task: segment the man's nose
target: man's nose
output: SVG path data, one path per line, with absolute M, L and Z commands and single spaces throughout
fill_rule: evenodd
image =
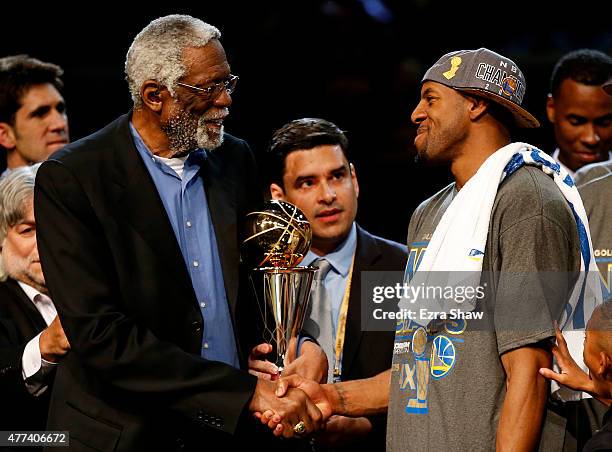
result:
M 68 123 L 67 116 L 65 112 L 60 112 L 54 109 L 51 113 L 50 118 L 50 122 L 49 129 L 54 132 L 63 132 L 67 130 Z
M 427 115 L 423 108 L 421 108 L 421 103 L 419 103 L 415 109 L 413 111 L 411 115 L 411 121 L 415 124 L 419 124 L 426 119 Z
M 581 141 L 586 145 L 592 147 L 598 145 L 601 140 L 596 128 L 593 124 L 587 124 L 584 128 L 581 137 Z
M 225 108 L 229 107 L 232 103 L 232 98 L 230 94 L 228 93 L 227 89 L 224 88 L 219 95 L 215 98 L 214 103 L 215 107 Z
M 321 183 L 321 200 L 327 204 L 332 203 L 336 198 L 336 193 L 332 186 L 331 185 L 327 183 L 323 183 L 322 185 Z

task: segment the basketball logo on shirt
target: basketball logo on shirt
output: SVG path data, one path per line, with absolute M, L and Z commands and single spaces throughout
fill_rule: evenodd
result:
M 434 380 L 440 380 L 448 376 L 452 371 L 457 361 L 457 353 L 455 342 L 460 343 L 464 341 L 457 337 L 466 330 L 467 322 L 463 320 L 449 320 L 441 322 L 433 322 L 426 328 L 407 320 L 398 323 L 396 334 L 396 354 L 403 356 L 400 363 L 394 363 L 392 371 L 399 373 L 399 390 L 409 396 L 405 405 L 405 413 L 419 415 L 428 414 L 428 402 L 430 386 L 430 378 Z M 430 351 L 426 350 L 430 343 Z
M 451 340 L 443 335 L 439 335 L 433 340 L 431 355 L 431 374 L 434 379 L 440 379 L 445 377 L 451 370 L 455 364 L 456 354 L 455 348 Z

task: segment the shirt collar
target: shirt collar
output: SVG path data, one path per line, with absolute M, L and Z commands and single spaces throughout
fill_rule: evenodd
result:
M 331 264 L 335 272 L 339 273 L 343 277 L 347 276 L 351 266 L 356 247 L 357 237 L 356 225 L 354 221 L 346 239 L 333 251 L 323 256 L 319 256 L 313 252 L 309 250 L 302 263 L 304 265 L 310 265 L 317 259 L 323 257 Z
M 176 177 L 181 178 L 171 166 L 170 161 L 178 161 L 178 159 L 172 159 L 162 158 L 153 154 L 144 141 L 132 122 L 130 122 L 129 127 L 137 149 L 143 158 L 149 157 L 165 172 Z M 185 172 L 189 173 L 191 169 L 196 170 L 190 172 L 196 172 L 209 156 L 205 150 L 198 148 L 188 154 L 186 158 L 180 160 L 183 160 L 183 167 Z
M 575 172 L 570 169 L 563 164 L 559 159 L 558 156 L 559 158 L 560 149 L 556 148 L 552 155 L 552 158 L 559 163 L 559 165 L 567 171 L 570 176 L 574 177 L 575 173 Z M 609 151 L 609 160 L 612 160 L 612 151 Z
M 42 293 L 40 292 L 34 288 L 20 281 L 17 281 L 17 282 L 21 288 L 32 302 L 34 302 L 34 298 L 38 295 Z

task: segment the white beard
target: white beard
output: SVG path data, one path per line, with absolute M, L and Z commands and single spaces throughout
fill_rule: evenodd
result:
M 219 128 L 219 133 L 215 130 L 210 130 L 207 126 L 207 120 L 216 119 L 221 115 L 227 115 L 227 109 L 218 109 L 209 113 L 197 117 L 190 113 L 184 110 L 180 111 L 177 115 L 171 118 L 164 124 L 162 124 L 162 129 L 167 135 L 169 140 L 172 157 L 183 157 L 198 148 L 212 150 L 222 145 L 224 129 L 223 125 Z
M 222 125 L 218 133 L 215 131 L 211 131 L 207 128 L 206 124 L 206 120 L 203 116 L 198 120 L 198 125 L 196 133 L 196 139 L 198 147 L 204 149 L 211 150 L 215 149 L 220 146 L 223 142 L 224 134 L 224 126 Z
M 4 247 L 2 251 L 2 264 L 6 273 L 13 279 L 24 283 L 33 287 L 39 291 L 45 293 L 47 290 L 44 277 L 42 271 L 35 271 L 31 270 L 31 264 L 34 259 L 38 259 L 37 255 L 24 258 L 16 255 L 11 251 L 9 247 Z

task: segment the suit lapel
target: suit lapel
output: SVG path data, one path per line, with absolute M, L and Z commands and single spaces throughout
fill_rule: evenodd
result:
M 237 264 L 239 260 L 239 252 L 235 245 L 237 238 L 237 211 L 234 181 L 222 178 L 222 162 L 221 157 L 222 149 L 218 149 L 213 152 L 209 152 L 208 157 L 202 168 L 202 173 L 208 206 L 214 228 L 228 303 L 233 318 L 235 318 L 239 272 Z
M 381 256 L 381 251 L 372 237 L 357 225 L 357 242 L 355 259 L 351 282 L 350 296 L 346 324 L 345 343 L 343 351 L 342 366 L 344 374 L 345 369 L 349 369 L 355 357 L 363 335 L 361 324 L 361 275 L 363 271 L 371 270 L 371 265 Z
M 119 206 L 124 217 L 140 234 L 162 259 L 168 262 L 180 261 L 184 265 L 168 265 L 168 271 L 174 271 L 178 285 L 187 287 L 195 303 L 196 299 L 192 283 L 184 263 L 183 256 L 157 189 L 136 148 L 129 127 L 130 115 L 126 115 L 117 121 L 116 125 L 118 129 L 112 136 L 117 137 L 113 143 L 116 163 L 114 181 L 119 188 Z M 236 221 L 235 188 L 232 181 L 222 179 L 222 163 L 220 150 L 208 153 L 208 157 L 203 164 L 200 175 L 203 179 L 209 210 L 213 224 L 220 257 L 227 297 L 232 316 L 234 316 L 237 297 L 238 269 L 236 264 L 239 260 L 238 251 L 235 246 L 237 234 Z
M 118 203 L 120 213 L 134 228 L 156 253 L 160 260 L 170 263 L 181 263 L 166 266 L 168 272 L 175 272 L 167 276 L 176 282 L 177 287 L 184 287 L 192 297 L 194 304 L 196 299 L 191 280 L 184 263 L 184 259 L 171 224 L 156 187 L 135 146 L 129 127 L 130 115 L 125 115 L 116 122 L 117 134 L 112 134 L 113 138 L 115 169 L 113 179 L 119 190 Z

